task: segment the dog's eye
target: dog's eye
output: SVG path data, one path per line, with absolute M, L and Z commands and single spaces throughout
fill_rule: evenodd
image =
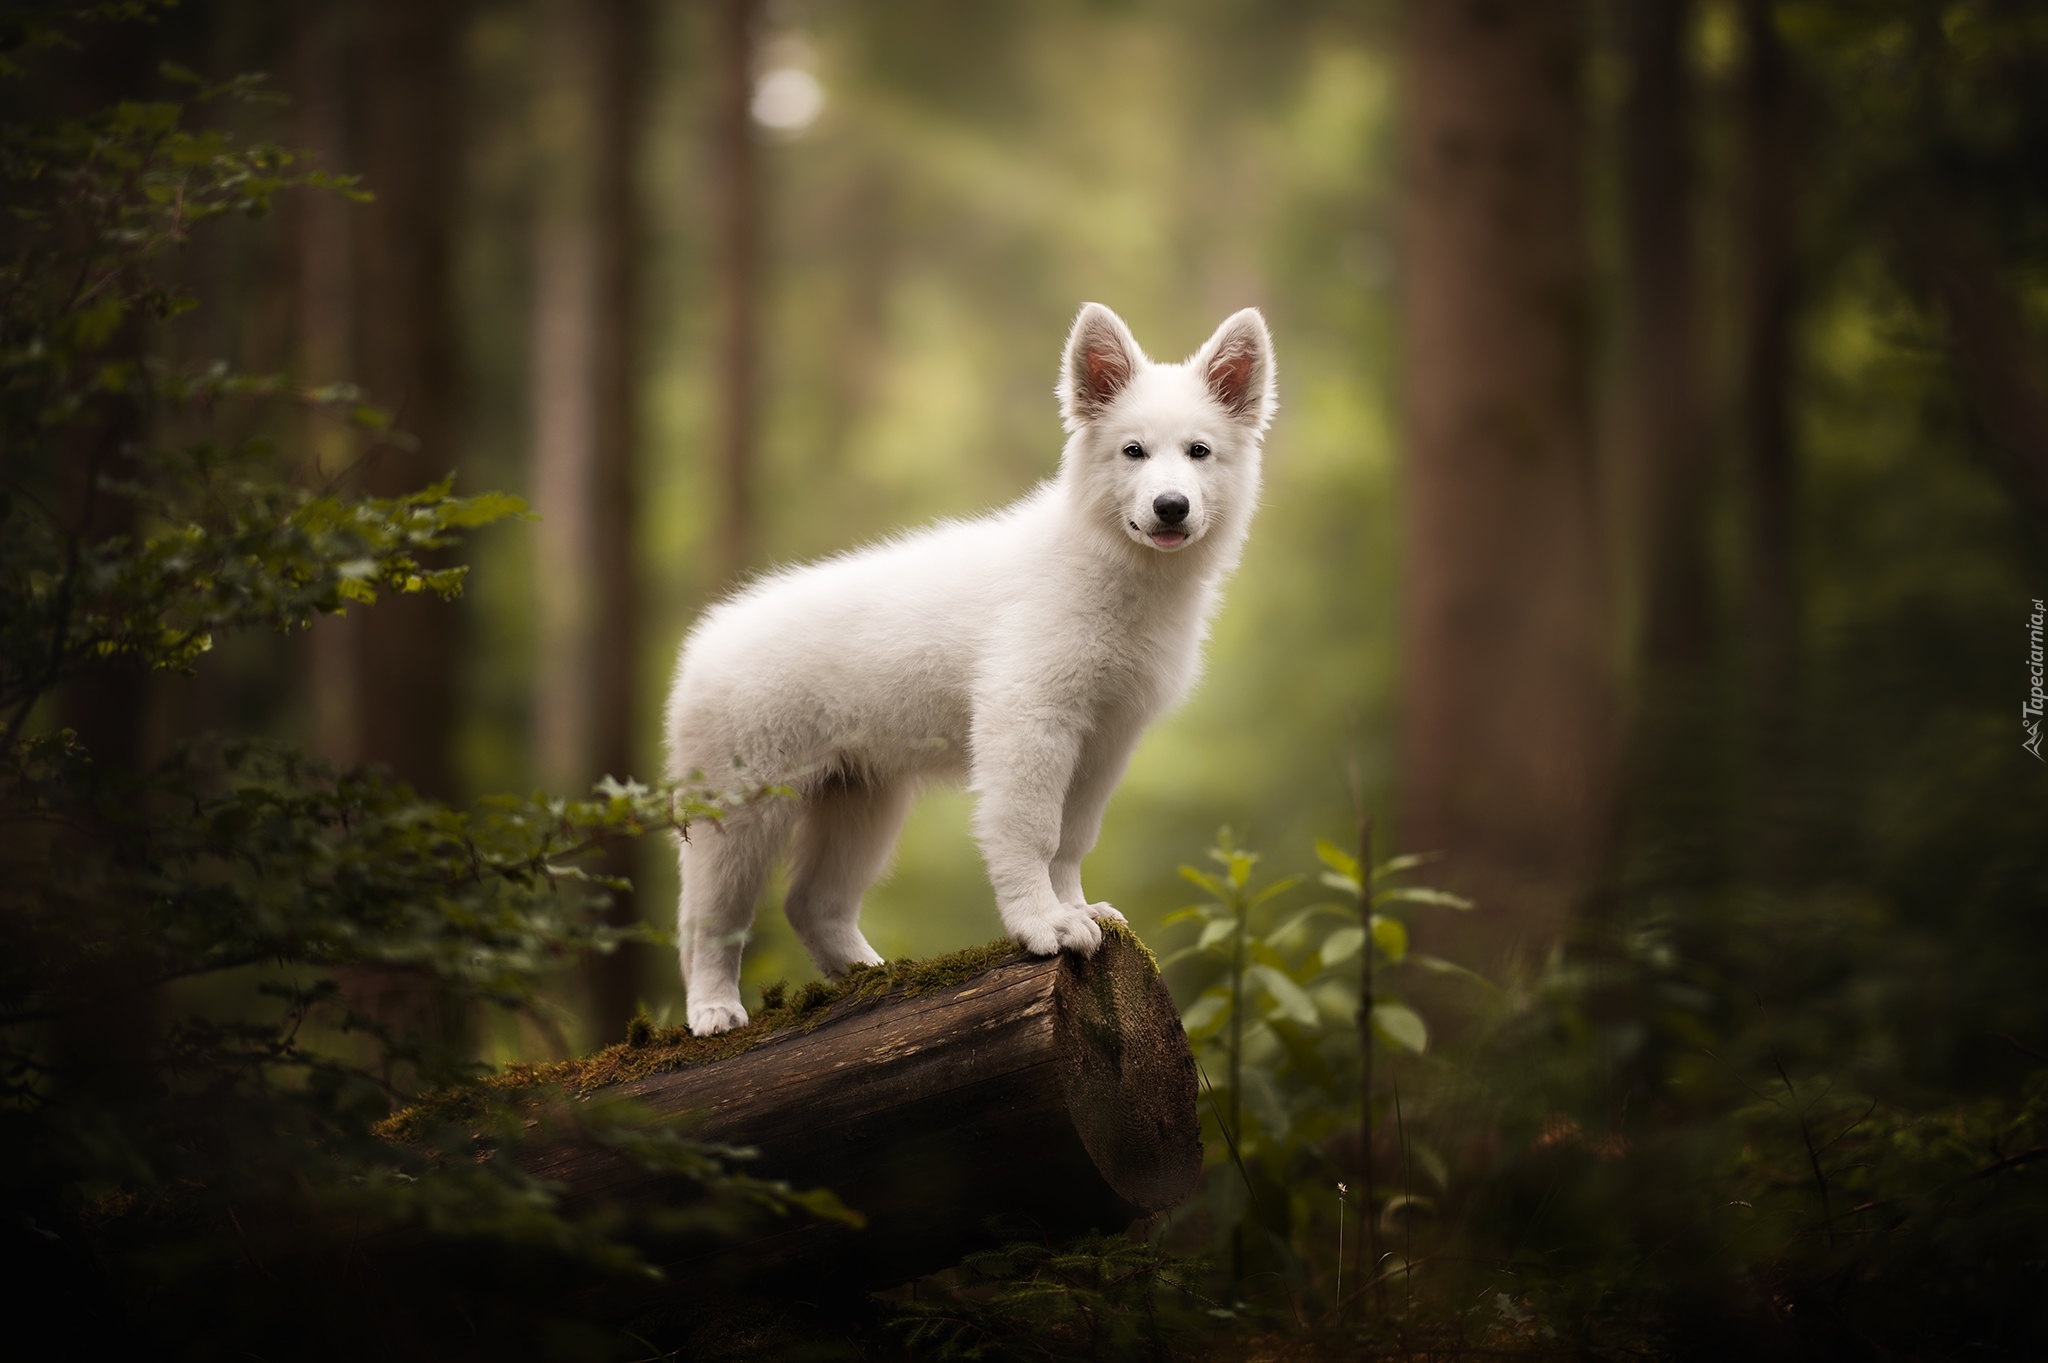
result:
M 1188 452 L 1189 457 L 1193 459 L 1202 459 L 1208 457 L 1211 452 L 1209 447 L 1204 443 L 1196 442 L 1189 447 Z
M 1146 453 L 1142 445 L 1136 442 L 1132 442 L 1123 447 L 1122 453 L 1126 456 L 1135 459 L 1145 458 Z

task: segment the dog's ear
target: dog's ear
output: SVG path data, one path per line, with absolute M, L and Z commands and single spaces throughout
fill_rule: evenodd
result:
M 1271 338 L 1259 310 L 1247 307 L 1226 319 L 1191 361 L 1219 405 L 1234 419 L 1262 433 L 1269 424 L 1277 406 Z
M 1113 311 L 1099 304 L 1086 302 L 1081 309 L 1066 343 L 1057 390 L 1063 425 L 1073 433 L 1098 417 L 1127 385 L 1145 358 L 1126 325 Z

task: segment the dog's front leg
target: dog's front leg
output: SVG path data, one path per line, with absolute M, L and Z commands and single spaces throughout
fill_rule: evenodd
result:
M 1101 720 L 1084 741 L 1073 778 L 1064 800 L 1060 842 L 1050 869 L 1055 893 L 1062 903 L 1082 909 L 1099 921 L 1123 921 L 1123 916 L 1107 902 L 1089 903 L 1081 883 L 1080 864 L 1096 843 L 1108 801 L 1127 766 L 1141 728 Z
M 972 787 L 978 797 L 974 826 L 1005 928 L 1028 952 L 1052 956 L 1064 948 L 1092 956 L 1101 942 L 1101 928 L 1085 908 L 1062 903 L 1052 880 L 1052 867 L 1061 845 L 1065 799 L 1074 779 L 1082 747 L 1077 728 L 1053 716 L 1033 715 L 1028 706 L 1003 706 L 976 723 L 972 738 Z

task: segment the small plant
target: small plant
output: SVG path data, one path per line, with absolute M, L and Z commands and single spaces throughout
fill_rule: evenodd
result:
M 1407 923 L 1391 911 L 1398 903 L 1469 911 L 1472 901 L 1439 889 L 1387 883 L 1431 861 L 1429 854 L 1406 854 L 1369 866 L 1372 823 L 1367 817 L 1360 822 L 1358 855 L 1319 838 L 1315 852 L 1325 868 L 1321 883 L 1350 897 L 1356 921 L 1332 930 L 1323 949 L 1326 966 L 1358 956 L 1359 1103 L 1363 1184 L 1359 1208 L 1361 1234 L 1353 1239 L 1353 1253 L 1367 1255 L 1365 1264 L 1354 1264 L 1353 1280 L 1359 1290 L 1382 1276 L 1378 1233 L 1382 1217 L 1397 1213 L 1404 1226 L 1411 1227 L 1415 1213 L 1428 1205 L 1414 1193 L 1407 1175 L 1409 1145 L 1406 1130 L 1400 1132 L 1404 1171 L 1403 1192 L 1381 1204 L 1376 1192 L 1373 1163 L 1376 1124 L 1375 1043 L 1421 1055 L 1428 1047 L 1428 1030 L 1421 1016 L 1386 990 L 1386 969 L 1407 965 L 1479 979 L 1478 975 L 1442 958 L 1410 951 Z M 1413 1253 L 1404 1253 L 1399 1269 L 1404 1277 L 1412 1270 Z M 1346 1302 L 1340 1288 L 1337 1294 L 1340 1310 Z M 1399 1119 L 1398 1089 L 1394 1106 Z
M 1362 876 L 1360 859 L 1323 840 L 1316 845 L 1324 882 L 1351 902 L 1320 902 L 1283 912 L 1282 899 L 1303 883 L 1297 875 L 1255 885 L 1258 854 L 1240 847 L 1226 828 L 1209 854 L 1221 871 L 1183 866 L 1181 876 L 1213 897 L 1167 916 L 1165 925 L 1199 924 L 1196 940 L 1169 954 L 1162 965 L 1179 997 L 1192 998 L 1182 1015 L 1208 1090 L 1209 1113 L 1236 1175 L 1211 1178 L 1205 1206 L 1228 1260 L 1233 1289 L 1244 1281 L 1252 1258 L 1263 1257 L 1297 1289 L 1308 1283 L 1307 1263 L 1294 1245 L 1293 1225 L 1329 1216 L 1323 1192 L 1337 1179 L 1323 1148 L 1341 1130 L 1363 1117 L 1368 1150 L 1377 1096 L 1373 1091 L 1373 1052 L 1380 1049 L 1419 1054 L 1429 1045 L 1423 1018 L 1386 987 L 1388 972 L 1398 967 L 1471 974 L 1453 963 L 1413 952 L 1399 905 L 1469 909 L 1470 902 L 1444 891 L 1389 882 L 1426 863 L 1426 856 L 1395 857 Z M 1385 1211 L 1369 1181 L 1352 1205 L 1367 1224 Z M 1420 1201 L 1405 1194 L 1397 1215 L 1413 1211 Z

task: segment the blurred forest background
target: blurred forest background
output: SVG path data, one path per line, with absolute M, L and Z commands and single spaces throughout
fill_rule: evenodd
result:
M 1755 1122 L 1791 1143 L 1759 1185 L 1819 1198 L 1747 1265 L 1834 1254 L 1812 1279 L 1841 1340 L 1869 1342 L 1842 1285 L 1978 1280 L 1964 1314 L 2044 1269 L 2038 1225 L 1922 1238 L 1889 1268 L 1848 1205 L 1910 1196 L 1842 1191 L 1884 1157 L 1826 1141 L 1876 1139 L 1942 1205 L 2036 1170 L 2048 1035 L 2048 771 L 2027 743 L 2048 565 L 2048 11 L 2025 0 L 1605 0 L 1589 4 L 845 0 L 302 0 L 289 6 L 198 0 L 102 30 L 3 92 L 11 114 L 164 96 L 163 61 L 215 78 L 260 70 L 285 101 L 212 104 L 195 116 L 359 177 L 372 202 L 300 190 L 257 220 L 224 219 L 168 259 L 198 307 L 145 329 L 150 349 L 362 389 L 416 440 L 365 447 L 344 420 L 314 412 L 269 426 L 298 484 L 395 496 L 454 473 L 457 492 L 512 491 L 536 514 L 477 532 L 466 592 L 321 618 L 308 633 L 224 635 L 194 676 L 127 674 L 59 701 L 101 759 L 143 764 L 195 731 L 272 735 L 339 763 L 374 762 L 445 800 L 661 775 L 660 701 L 677 643 L 699 609 L 747 574 L 1011 500 L 1055 468 L 1057 348 L 1081 300 L 1112 305 L 1156 358 L 1180 359 L 1235 307 L 1260 306 L 1277 342 L 1281 412 L 1267 444 L 1265 499 L 1193 700 L 1144 739 L 1086 874 L 1164 956 L 1181 944 L 1182 878 L 1225 827 L 1272 872 L 1313 870 L 1317 837 L 1350 847 L 1369 813 L 1381 852 L 1442 852 L 1421 877 L 1477 908 L 1415 919 L 1417 942 L 1494 980 L 1411 990 L 1439 1039 L 1390 1038 L 1437 1143 L 1433 1210 L 1534 1241 L 1564 1223 L 1553 1263 L 1606 1263 L 1604 1282 L 1674 1283 L 1659 1309 L 1721 1311 L 1696 1262 L 1754 1231 L 1700 1231 L 1676 1203 L 1731 1204 L 1719 1174 L 1763 1164 Z M 1254 1103 L 1275 1186 L 1297 1187 L 1283 1239 L 1328 1217 L 1325 1171 L 1359 1159 L 1356 1113 L 1334 1097 L 1357 1083 L 1356 1034 L 1334 1009 L 1268 1041 L 1291 1088 Z M 891 959 L 977 944 L 998 932 L 961 794 L 927 795 L 862 923 Z M 533 1060 L 619 1040 L 635 1007 L 681 1017 L 669 949 L 636 943 L 549 978 L 556 1023 L 497 1013 L 472 1034 L 479 1060 Z M 676 885 L 665 837 L 613 846 L 614 924 L 670 922 Z M 747 951 L 745 990 L 813 974 L 771 902 Z M 2010 1306 L 1986 1348 L 2040 1335 L 2039 1307 Z M 1193 962 L 1170 976 L 1189 1009 L 1216 977 Z

